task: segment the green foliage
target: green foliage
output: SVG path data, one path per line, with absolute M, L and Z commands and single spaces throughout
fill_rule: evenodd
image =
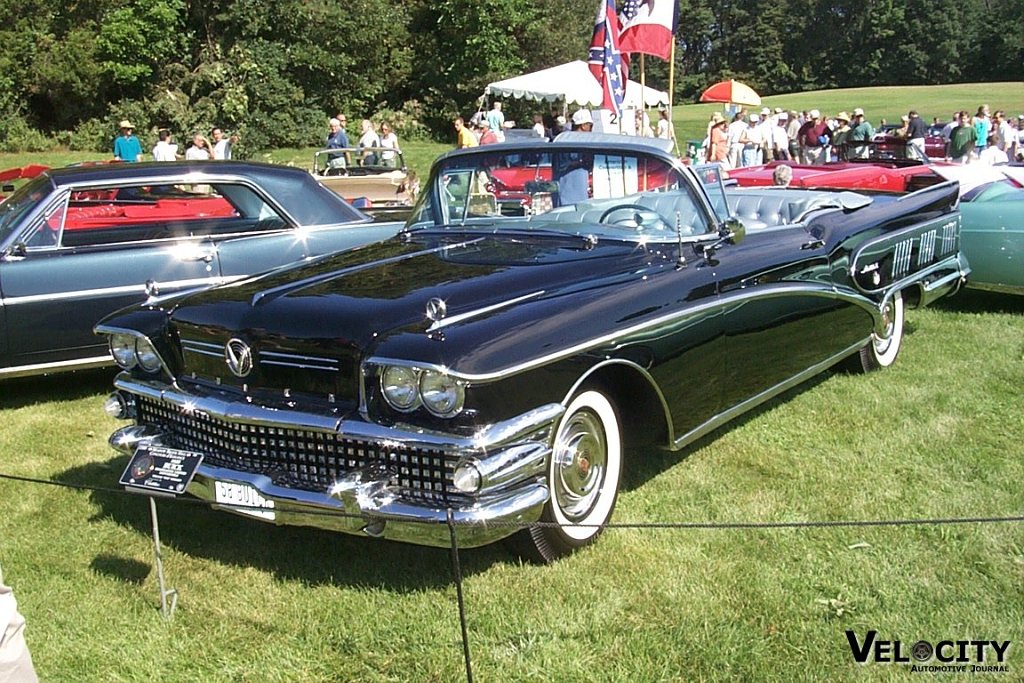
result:
M 396 110 L 385 108 L 378 109 L 371 118 L 377 125 L 378 131 L 381 123 L 387 122 L 398 137 L 400 142 L 408 140 L 423 140 L 429 136 L 429 130 L 423 122 L 423 106 L 417 101 L 411 100 L 402 104 L 401 108 Z
M 452 116 L 470 114 L 488 81 L 586 57 L 597 0 L 509 0 L 488 12 L 457 0 L 265 0 L 189 2 L 185 0 L 84 0 L 70 4 L 56 0 L 0 0 L 0 112 L 15 111 L 23 124 L 75 145 L 97 145 L 99 122 L 126 110 L 149 126 L 169 126 L 180 138 L 216 125 L 242 135 L 236 154 L 277 145 L 306 145 L 322 138 L 325 117 L 343 110 L 351 119 L 391 117 L 403 139 L 429 133 L 447 138 Z M 1024 32 L 1012 29 L 1024 13 L 1024 0 L 994 4 L 985 0 L 795 0 L 788 2 L 681 0 L 674 76 L 676 101 L 692 101 L 709 83 L 732 76 L 746 81 L 764 95 L 873 84 L 937 84 L 1014 78 L 1024 60 Z M 668 87 L 668 63 L 646 58 L 647 83 L 662 88 Z

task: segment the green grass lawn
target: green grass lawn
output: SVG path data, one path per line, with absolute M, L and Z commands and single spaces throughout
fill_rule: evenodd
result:
M 1010 639 L 1010 681 L 1024 673 L 1024 527 L 1017 524 L 742 530 L 608 530 L 596 546 L 549 567 L 523 566 L 500 546 L 463 552 L 465 587 L 474 670 L 479 681 L 921 680 L 904 665 L 854 664 L 844 632 L 876 630 L 890 640 Z M 160 618 L 147 503 L 140 497 L 65 489 L 0 480 L 0 561 L 28 619 L 28 640 L 43 681 L 464 681 L 458 614 L 447 552 L 295 528 L 280 528 L 179 502 L 160 502 L 166 576 L 182 597 L 172 622 Z M 833 372 L 778 399 L 679 454 L 630 453 L 630 477 L 613 520 L 617 522 L 694 522 L 852 520 L 1020 515 L 1024 509 L 1020 387 L 1024 372 L 1024 298 L 966 293 L 909 315 L 905 346 L 894 368 L 865 376 Z M 5 382 L 1 400 L 0 471 L 74 484 L 112 487 L 127 461 L 109 450 L 104 439 L 116 425 L 100 409 L 112 372 Z

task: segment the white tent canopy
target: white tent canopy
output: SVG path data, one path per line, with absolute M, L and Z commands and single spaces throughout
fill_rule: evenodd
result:
M 485 90 L 485 94 L 504 97 L 523 98 L 538 101 L 555 101 L 564 99 L 566 103 L 599 107 L 603 99 L 601 86 L 590 71 L 587 63 L 577 60 L 546 69 L 490 83 Z M 624 106 L 641 109 L 641 91 L 643 94 L 643 104 L 649 107 L 667 105 L 669 101 L 666 93 L 630 80 L 627 84 Z

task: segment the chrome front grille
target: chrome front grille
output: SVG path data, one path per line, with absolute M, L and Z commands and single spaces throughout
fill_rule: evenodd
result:
M 394 473 L 391 484 L 405 490 L 409 497 L 440 502 L 448 501 L 455 462 L 441 450 L 408 448 L 399 443 L 389 442 L 385 444 L 350 438 L 334 433 L 236 423 L 200 413 L 185 414 L 178 406 L 139 396 L 137 402 L 139 424 L 158 425 L 167 433 L 167 442 L 175 447 L 204 454 L 204 463 L 233 470 L 267 475 L 278 485 L 299 489 L 322 492 L 349 471 L 374 463 L 386 463 Z

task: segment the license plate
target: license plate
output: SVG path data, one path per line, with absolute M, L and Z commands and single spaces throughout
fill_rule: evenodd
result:
M 215 499 L 217 503 L 234 506 L 232 511 L 268 520 L 275 520 L 276 514 L 273 510 L 275 506 L 274 501 L 265 499 L 253 486 L 245 484 L 216 481 L 215 486 Z

